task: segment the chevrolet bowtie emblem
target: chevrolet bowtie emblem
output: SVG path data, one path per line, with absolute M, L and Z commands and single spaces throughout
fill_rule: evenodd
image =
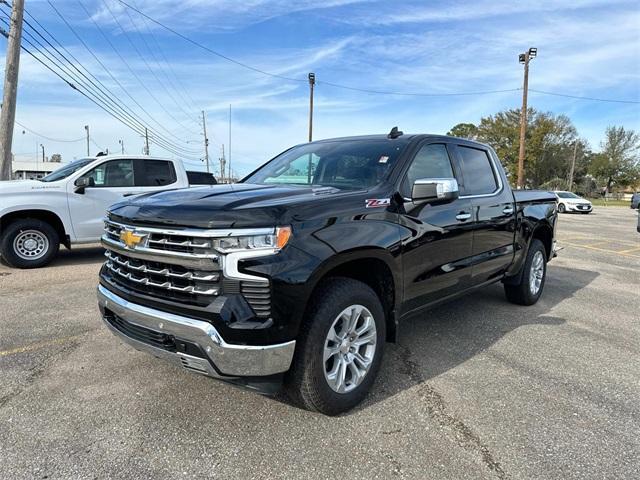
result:
M 120 234 L 119 239 L 129 248 L 135 248 L 143 239 L 145 235 L 139 235 L 130 230 L 123 230 Z

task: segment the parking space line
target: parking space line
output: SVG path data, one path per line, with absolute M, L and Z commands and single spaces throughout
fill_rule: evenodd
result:
M 68 343 L 82 336 L 80 335 L 75 335 L 73 336 L 63 337 L 29 344 L 11 349 L 2 351 L 0 351 L 0 357 L 29 352 L 32 351 L 51 346 Z
M 638 248 L 628 249 L 630 250 L 624 250 L 617 253 L 628 253 L 636 251 L 640 251 L 640 247 L 636 247 Z
M 566 245 L 578 248 L 583 248 L 601 252 L 615 254 L 632 258 L 640 258 L 640 255 L 636 255 L 628 253 L 629 251 L 618 251 L 606 249 L 595 247 L 588 245 L 583 245 L 575 244 L 564 241 L 560 241 L 560 245 Z M 632 249 L 631 251 L 637 250 L 636 249 Z

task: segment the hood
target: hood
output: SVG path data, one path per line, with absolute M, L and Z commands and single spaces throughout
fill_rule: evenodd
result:
M 562 199 L 565 203 L 572 204 L 576 204 L 589 203 L 591 202 L 587 200 L 582 198 L 570 198 L 568 199 Z
M 160 224 L 178 226 L 206 228 L 232 228 L 272 226 L 306 218 L 322 204 L 335 202 L 339 204 L 344 196 L 366 195 L 365 191 L 345 191 L 329 187 L 316 187 L 276 185 L 233 184 L 231 185 L 216 185 L 168 191 L 134 197 L 127 201 L 113 205 L 110 209 L 110 214 L 113 220 L 129 221 L 138 224 Z
M 0 195 L 14 193 L 23 193 L 36 190 L 55 189 L 59 189 L 64 188 L 58 183 L 51 182 L 53 183 L 42 182 L 35 180 L 13 180 L 9 181 L 0 181 Z

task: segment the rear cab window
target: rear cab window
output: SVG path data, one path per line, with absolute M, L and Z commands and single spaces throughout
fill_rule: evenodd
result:
M 456 145 L 460 160 L 460 167 L 464 181 L 463 193 L 468 196 L 485 195 L 496 193 L 499 188 L 497 173 L 487 151 L 483 149 L 460 145 Z
M 174 165 L 172 162 L 164 160 L 158 160 L 146 159 L 144 160 L 137 160 L 135 180 L 136 186 L 165 186 L 175 183 L 177 179 Z

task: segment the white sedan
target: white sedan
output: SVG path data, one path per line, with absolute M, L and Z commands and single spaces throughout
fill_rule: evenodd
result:
M 586 214 L 590 213 L 593 207 L 591 202 L 571 192 L 565 191 L 554 191 L 558 198 L 558 213 L 573 212 L 578 212 Z

